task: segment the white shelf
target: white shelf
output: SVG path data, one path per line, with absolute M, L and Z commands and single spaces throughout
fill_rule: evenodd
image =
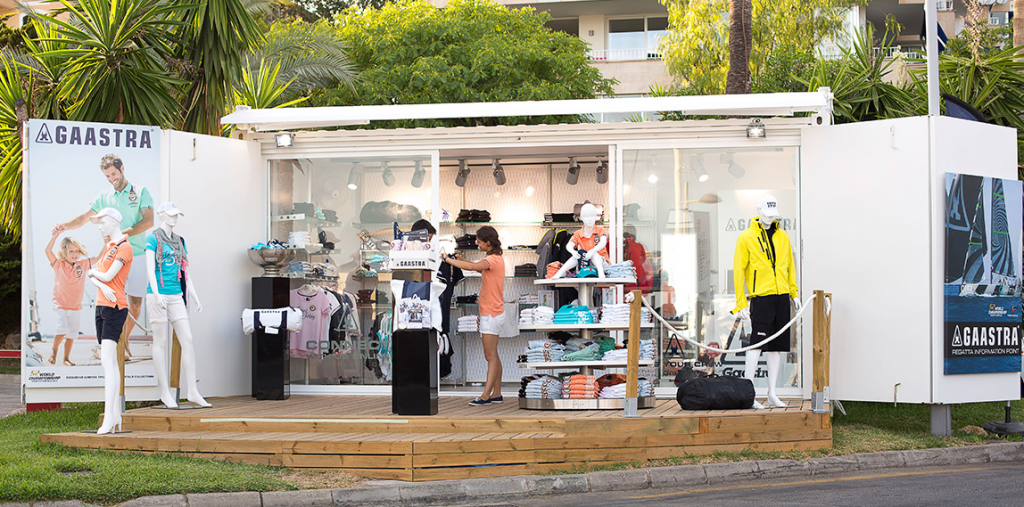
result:
M 519 327 L 520 331 L 557 331 L 564 330 L 568 331 L 577 330 L 629 330 L 629 322 L 615 323 L 574 324 L 527 325 L 529 326 L 522 325 Z M 641 329 L 650 329 L 655 327 L 653 323 L 641 323 Z
M 563 369 L 590 368 L 594 369 L 623 368 L 627 367 L 627 361 L 560 361 L 558 362 L 524 363 L 518 363 L 520 368 L 537 369 Z M 654 366 L 654 360 L 639 360 L 638 366 Z
M 636 284 L 636 279 L 622 278 L 559 278 L 557 279 L 538 279 L 534 281 L 534 285 L 547 286 L 577 286 L 584 285 L 601 287 L 622 284 Z

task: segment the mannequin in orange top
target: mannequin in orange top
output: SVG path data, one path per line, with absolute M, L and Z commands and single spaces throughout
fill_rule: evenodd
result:
M 592 204 L 588 203 L 582 206 L 580 213 L 580 218 L 584 225 L 582 229 L 575 232 L 570 240 L 566 245 L 566 250 L 572 255 L 552 278 L 563 278 L 568 271 L 577 267 L 581 256 L 576 247 L 582 247 L 586 252 L 582 257 L 596 269 L 599 278 L 605 278 L 605 268 L 609 261 L 609 256 L 607 247 L 608 237 L 604 228 L 596 225 L 598 215 L 596 207 Z

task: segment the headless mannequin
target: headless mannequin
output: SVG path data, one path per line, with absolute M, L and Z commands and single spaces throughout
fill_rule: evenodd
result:
M 605 278 L 605 269 L 607 260 L 599 253 L 606 248 L 608 241 L 607 234 L 602 234 L 595 246 L 586 252 L 583 256 L 596 270 L 599 278 Z M 584 225 L 582 232 L 584 236 L 589 237 L 593 235 L 598 215 L 595 205 L 588 203 L 582 206 L 580 213 L 580 218 Z M 570 240 L 566 245 L 566 250 L 572 255 L 557 272 L 553 278 L 563 278 L 568 271 L 577 267 L 581 256 L 574 241 Z
M 112 432 L 121 425 L 121 417 L 118 399 L 121 375 L 116 355 L 117 343 L 113 340 L 101 340 L 101 364 L 104 374 L 104 417 L 102 426 L 97 430 L 97 434 L 104 434 Z M 120 262 L 114 261 L 108 270 L 102 272 L 96 269 L 87 270 L 87 278 L 98 287 L 104 296 L 110 301 L 116 301 L 116 293 L 106 282 L 110 282 L 120 271 L 124 266 Z M 103 216 L 96 221 L 102 236 L 115 244 L 127 237 L 121 232 L 120 221 L 108 216 Z
M 764 352 L 768 371 L 768 390 L 767 397 L 769 405 L 776 407 L 786 407 L 786 403 L 780 400 L 776 394 L 776 384 L 781 363 L 782 352 Z M 752 381 L 755 377 L 758 363 L 761 353 L 761 349 L 751 349 L 745 353 L 745 368 L 744 377 Z M 758 207 L 757 211 L 761 225 L 765 229 L 770 228 L 779 212 Z M 746 306 L 737 313 L 738 317 L 746 321 L 750 321 L 750 307 Z M 797 311 L 802 307 L 799 298 L 793 297 L 792 301 Z M 764 409 L 765 407 L 755 400 L 753 405 L 754 409 Z
M 189 320 L 186 318 L 177 320 L 171 324 L 181 347 L 181 360 L 185 381 L 187 400 L 202 407 L 212 406 L 200 395 L 197 387 L 195 357 L 193 342 Z M 169 375 L 167 369 L 167 351 L 171 339 L 167 324 L 161 322 L 153 326 L 153 355 L 161 401 L 169 408 L 178 408 L 178 401 L 172 395 L 169 388 Z M 149 285 L 157 297 L 147 294 L 147 304 L 159 304 L 166 314 L 167 302 L 157 293 L 158 283 L 155 251 L 146 249 L 146 263 Z M 160 228 L 170 236 L 179 219 L 180 214 L 159 213 Z M 188 299 L 193 303 L 197 313 L 202 312 L 202 306 L 196 293 L 191 279 L 186 272 L 186 287 Z M 152 315 L 154 311 L 150 310 L 148 314 Z

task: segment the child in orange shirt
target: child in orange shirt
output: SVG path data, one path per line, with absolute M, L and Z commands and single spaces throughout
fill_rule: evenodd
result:
M 53 229 L 51 237 L 45 249 L 46 254 L 54 273 L 53 305 L 57 316 L 57 323 L 51 355 L 48 359 L 49 364 L 55 364 L 60 344 L 65 343 L 63 366 L 76 366 L 70 359 L 70 353 L 75 339 L 79 333 L 86 272 L 98 258 L 90 259 L 83 245 L 71 237 L 66 237 L 61 241 L 58 252 L 54 254 L 54 245 L 58 236 L 65 230 L 63 226 L 59 225 Z

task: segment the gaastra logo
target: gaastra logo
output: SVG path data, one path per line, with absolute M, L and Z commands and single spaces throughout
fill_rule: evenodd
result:
M 110 146 L 120 148 L 133 148 L 148 149 L 152 148 L 151 133 L 149 129 L 114 128 L 100 127 L 102 128 L 58 125 L 54 128 L 52 136 L 47 124 L 43 123 L 36 138 L 36 143 L 49 144 L 93 146 Z

